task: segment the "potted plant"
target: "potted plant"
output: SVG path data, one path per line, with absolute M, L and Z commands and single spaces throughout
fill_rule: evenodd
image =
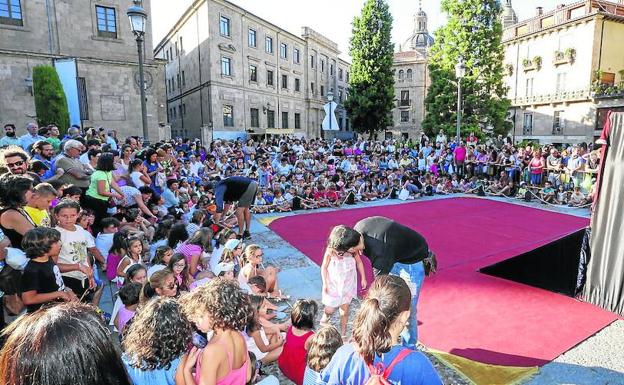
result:
M 508 76 L 512 76 L 513 74 L 514 68 L 512 64 L 508 63 L 505 66 L 505 68 L 507 72 Z
M 575 49 L 570 47 L 571 48 L 567 48 L 564 52 L 565 57 L 570 60 L 572 60 L 574 59 L 576 54 L 576 50 Z
M 542 59 L 541 56 L 535 56 L 531 61 L 534 66 L 538 69 L 540 68 L 542 63 Z

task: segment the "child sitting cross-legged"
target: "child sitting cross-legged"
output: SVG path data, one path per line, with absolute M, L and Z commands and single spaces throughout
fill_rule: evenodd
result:
M 61 273 L 56 263 L 61 247 L 60 234 L 57 230 L 44 227 L 30 229 L 24 236 L 22 242 L 23 251 L 30 260 L 24 269 L 21 281 L 22 287 L 22 300 L 26 307 L 28 313 L 36 311 L 44 304 L 57 301 L 77 301 L 78 299 L 73 292 L 65 287 Z

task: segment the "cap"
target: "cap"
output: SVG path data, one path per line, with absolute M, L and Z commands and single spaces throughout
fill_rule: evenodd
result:
M 216 276 L 222 275 L 221 274 L 229 271 L 233 271 L 235 266 L 233 262 L 219 262 L 215 268 L 214 272 Z
M 230 239 L 232 240 L 228 240 L 225 244 L 225 248 L 231 250 L 233 250 L 238 247 L 241 242 L 241 240 L 237 239 Z

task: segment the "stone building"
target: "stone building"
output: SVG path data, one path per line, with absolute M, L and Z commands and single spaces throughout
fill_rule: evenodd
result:
M 71 124 L 117 129 L 120 136 L 141 133 L 141 112 L 138 82 L 138 65 L 137 46 L 125 11 L 134 3 L 130 0 L 21 0 L 0 0 L 0 82 L 2 89 L 0 93 L 0 120 L 1 124 L 14 123 L 18 128 L 18 135 L 24 133 L 26 123 L 37 120 L 32 92 L 32 67 L 39 65 L 53 65 L 59 74 L 68 102 Z M 158 139 L 158 124 L 165 121 L 163 66 L 153 59 L 149 21 L 145 40 L 148 126 L 150 130 L 150 139 Z M 150 0 L 145 0 L 142 5 L 149 14 Z
M 336 135 L 352 135 L 347 130 L 349 123 L 340 101 L 346 99 L 350 64 L 340 59 L 337 44 L 308 27 L 303 27 L 301 36 L 297 36 L 225 0 L 196 0 L 186 11 L 155 49 L 155 56 L 166 60 L 165 78 L 167 97 L 167 112 L 174 136 L 197 137 L 206 142 L 214 138 L 244 138 L 268 134 L 287 134 L 310 138 L 318 137 L 325 133 L 320 129 L 325 113 L 322 106 L 327 103 L 328 93 L 333 92 L 335 102 L 339 104 L 336 113 L 342 131 L 330 133 Z
M 414 31 L 400 47 L 399 52 L 395 52 L 393 66 L 395 77 L 395 99 L 396 107 L 392 110 L 393 126 L 388 127 L 385 134 L 386 138 L 417 138 L 422 131 L 422 122 L 425 112 L 424 102 L 430 82 L 427 69 L 428 48 L 433 44 L 433 39 L 427 30 L 427 16 L 420 6 L 418 11 L 414 16 Z
M 509 117 L 514 124 L 513 135 L 516 140 L 530 139 L 543 142 L 564 143 L 591 142 L 602 128 L 608 110 L 624 111 L 624 56 L 621 51 L 621 43 L 624 39 L 624 5 L 602 0 L 586 0 L 559 6 L 553 10 L 546 12 L 540 7 L 533 18 L 506 26 L 503 33 L 503 43 L 505 52 L 506 84 L 509 89 L 507 97 L 513 102 Z M 511 1 L 507 1 L 507 5 L 511 6 Z

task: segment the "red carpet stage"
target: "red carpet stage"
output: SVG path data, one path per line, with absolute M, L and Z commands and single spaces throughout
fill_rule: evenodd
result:
M 616 315 L 566 296 L 480 273 L 479 269 L 532 250 L 586 226 L 589 220 L 572 216 L 500 202 L 474 198 L 452 198 L 404 204 L 283 217 L 272 222 L 270 228 L 320 265 L 325 244 L 331 227 L 338 224 L 354 225 L 360 219 L 374 215 L 387 216 L 422 233 L 438 256 L 438 274 L 425 280 L 418 307 L 419 338 L 426 346 L 485 363 L 512 366 L 533 366 L 547 363 L 615 320 Z

